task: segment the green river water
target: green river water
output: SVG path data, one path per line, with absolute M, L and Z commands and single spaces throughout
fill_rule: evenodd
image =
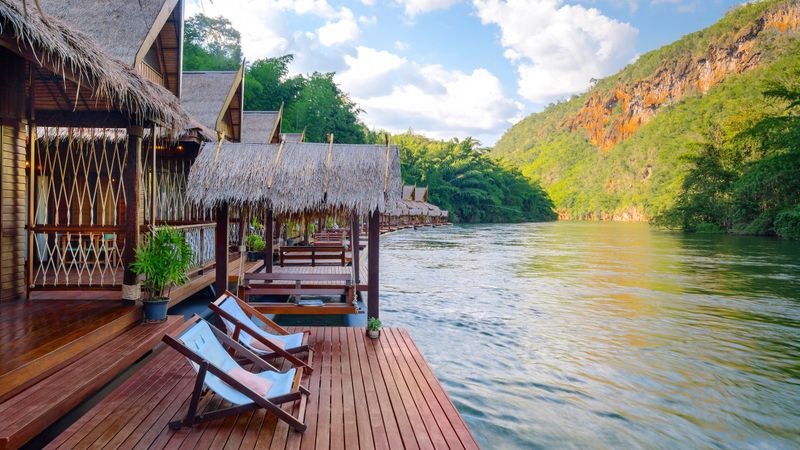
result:
M 382 238 L 381 271 L 383 325 L 407 327 L 483 448 L 800 448 L 800 243 L 766 238 L 682 234 L 656 230 L 641 224 L 556 223 L 541 224 L 458 226 L 395 233 Z

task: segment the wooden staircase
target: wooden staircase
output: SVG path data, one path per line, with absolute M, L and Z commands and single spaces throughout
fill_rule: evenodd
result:
M 181 316 L 170 316 L 166 322 L 157 324 L 140 324 L 141 312 L 138 307 L 133 314 L 127 313 L 65 345 L 21 367 L 16 372 L 16 378 L 39 367 L 40 372 L 29 381 L 18 384 L 14 394 L 0 404 L 0 449 L 14 449 L 23 445 L 108 383 L 133 363 L 153 349 L 165 334 L 184 322 Z

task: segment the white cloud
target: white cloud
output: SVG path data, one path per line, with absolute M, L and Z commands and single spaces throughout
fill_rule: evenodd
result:
M 399 51 L 404 51 L 408 49 L 410 45 L 409 43 L 403 41 L 397 40 L 394 43 L 394 48 Z
M 457 70 L 450 70 L 438 65 L 423 65 L 387 51 L 382 51 L 362 46 L 357 48 L 356 54 L 345 57 L 346 69 L 336 76 L 337 81 L 365 111 L 364 118 L 369 126 L 386 129 L 392 132 L 402 132 L 409 128 L 432 137 L 445 138 L 471 135 L 490 145 L 494 143 L 500 134 L 521 111 L 522 106 L 507 96 L 498 78 L 485 69 L 479 68 L 467 73 Z
M 586 90 L 591 79 L 607 76 L 618 70 L 635 56 L 635 42 L 639 31 L 628 24 L 609 18 L 596 9 L 566 3 L 562 0 L 472 0 L 483 24 L 495 24 L 500 27 L 501 43 L 505 49 L 504 56 L 516 66 L 518 74 L 518 94 L 534 103 L 544 103 Z
M 378 19 L 376 15 L 367 16 L 363 15 L 361 15 L 358 19 L 360 23 L 367 25 L 372 25 L 376 24 Z
M 338 19 L 334 21 L 327 21 L 326 24 L 319 28 L 317 32 L 320 42 L 327 47 L 333 46 L 356 40 L 360 35 L 360 30 L 353 14 L 348 8 L 342 8 L 338 15 Z
M 185 8 L 185 16 L 189 17 L 201 12 L 209 17 L 223 16 L 229 19 L 234 27 L 241 33 L 243 54 L 250 60 L 284 53 L 289 45 L 282 8 L 274 4 L 266 3 L 261 0 L 226 0 L 225 2 L 217 1 L 213 2 L 205 1 L 200 4 L 188 1 Z
M 324 46 L 333 46 L 352 41 L 359 37 L 360 29 L 352 11 L 345 7 L 334 7 L 325 0 L 227 0 L 223 1 L 191 1 L 186 4 L 186 18 L 200 12 L 210 16 L 223 16 L 229 19 L 234 27 L 242 34 L 242 50 L 249 60 L 279 55 L 300 50 L 294 41 L 298 35 L 296 31 L 289 30 L 286 24 L 286 13 L 315 16 L 325 20 L 324 24 L 315 31 L 320 41 Z
M 462 0 L 396 0 L 394 1 L 404 7 L 405 12 L 410 18 L 422 13 L 425 13 L 439 9 L 446 9 L 455 4 L 460 2 Z

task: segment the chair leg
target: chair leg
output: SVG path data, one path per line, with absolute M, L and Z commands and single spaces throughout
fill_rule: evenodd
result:
M 188 410 L 186 415 L 183 420 L 174 421 L 169 423 L 170 430 L 177 430 L 184 426 L 190 427 L 193 426 L 197 418 L 197 407 L 203 392 L 204 381 L 208 366 L 208 364 L 205 360 L 200 366 L 197 376 L 195 385 L 192 393 Z

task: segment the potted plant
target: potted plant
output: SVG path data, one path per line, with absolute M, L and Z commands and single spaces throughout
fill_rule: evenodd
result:
M 172 227 L 160 227 L 152 230 L 136 250 L 136 259 L 131 267 L 134 272 L 144 277 L 142 284 L 145 295 L 143 302 L 144 318 L 146 322 L 161 321 L 166 320 L 170 292 L 172 287 L 188 281 L 188 270 L 192 264 L 193 254 L 182 233 Z
M 258 234 L 253 233 L 248 235 L 245 242 L 248 252 L 248 261 L 257 261 L 261 257 L 263 257 L 263 252 L 266 246 L 265 240 Z
M 370 317 L 367 324 L 367 336 L 373 339 L 376 339 L 380 336 L 381 322 L 378 318 Z

